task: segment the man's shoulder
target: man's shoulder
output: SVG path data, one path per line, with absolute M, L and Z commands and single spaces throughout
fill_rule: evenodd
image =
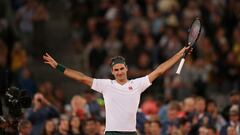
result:
M 146 79 L 147 76 L 141 76 L 143 77 L 134 78 L 136 79 L 132 79 L 129 81 L 135 82 L 147 80 Z
M 109 79 L 102 79 L 94 78 L 94 81 L 102 84 L 110 84 L 114 81 L 113 80 Z

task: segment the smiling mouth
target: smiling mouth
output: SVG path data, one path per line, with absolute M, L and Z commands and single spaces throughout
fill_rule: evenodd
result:
M 120 75 L 116 75 L 119 77 L 124 76 L 122 74 L 118 74 Z

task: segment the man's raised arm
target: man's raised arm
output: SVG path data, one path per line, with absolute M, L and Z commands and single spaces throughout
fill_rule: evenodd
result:
M 57 63 L 47 52 L 44 56 L 43 54 L 44 63 L 48 64 L 53 68 L 58 70 L 64 73 L 64 75 L 66 75 L 68 77 L 81 82 L 82 83 L 91 87 L 92 86 L 93 78 L 90 77 L 78 71 L 67 68 L 62 65 Z
M 183 48 L 172 57 L 163 63 L 158 66 L 155 70 L 148 75 L 149 77 L 150 82 L 153 82 L 156 78 L 160 76 L 168 70 L 175 64 L 177 63 L 179 59 L 183 56 L 184 52 L 189 49 L 189 47 L 185 47 Z

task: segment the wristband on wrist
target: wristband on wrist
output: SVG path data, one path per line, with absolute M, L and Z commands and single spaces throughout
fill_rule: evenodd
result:
M 64 73 L 64 72 L 66 68 L 66 67 L 60 64 L 57 64 L 56 69 L 61 72 Z

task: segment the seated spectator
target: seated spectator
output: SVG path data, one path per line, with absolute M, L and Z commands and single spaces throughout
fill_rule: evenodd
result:
M 69 120 L 65 118 L 61 118 L 58 126 L 58 130 L 57 131 L 54 135 L 71 135 L 69 129 Z
M 87 119 L 84 125 L 84 134 L 89 135 L 96 135 L 97 131 L 95 130 L 96 122 L 95 120 L 90 118 L 91 119 Z
M 183 135 L 189 135 L 192 127 L 192 125 L 191 121 L 185 118 L 183 118 L 179 120 L 179 127 L 180 131 L 182 134 Z
M 228 135 L 228 133 L 231 133 L 232 135 L 232 130 L 235 130 L 236 134 L 240 134 L 240 114 L 239 107 L 237 105 L 233 105 L 230 109 L 229 114 L 229 120 L 225 126 L 221 129 L 220 135 Z M 231 129 L 228 128 L 230 127 L 234 128 L 233 129 L 229 128 Z M 227 130 L 231 130 L 229 131 Z
M 150 96 L 148 96 L 148 98 L 147 96 L 141 106 L 142 111 L 145 115 L 150 117 L 152 115 L 157 115 L 158 107 L 157 106 L 157 102 Z
M 48 121 L 47 119 L 44 125 L 42 135 L 54 135 L 54 134 L 56 131 L 56 126 L 53 120 L 54 119 L 49 119 Z
M 151 135 L 151 122 L 149 121 L 145 121 L 144 124 L 144 135 Z
M 32 125 L 30 121 L 23 119 L 25 120 L 21 120 L 18 125 L 19 135 L 30 135 L 30 134 L 32 130 Z
M 87 114 L 86 107 L 86 99 L 85 99 L 82 97 L 78 95 L 76 95 L 72 98 L 71 102 L 72 116 L 77 116 L 81 119 L 80 120 L 86 119 Z
M 180 106 L 178 102 L 174 101 L 172 101 L 169 105 L 167 111 L 167 121 L 163 122 L 162 123 L 162 135 L 168 135 L 171 128 L 176 127 L 180 126 L 179 125 L 179 123 L 178 114 L 180 110 Z
M 33 102 L 33 106 L 26 111 L 26 117 L 30 122 L 31 120 L 32 126 L 33 124 L 33 129 L 31 135 L 39 135 L 39 132 L 40 134 L 42 130 L 45 122 L 47 119 L 54 118 L 58 117 L 59 115 L 58 111 L 54 108 L 51 104 L 42 94 L 38 93 L 34 95 Z
M 238 135 L 237 132 L 233 126 L 229 126 L 227 129 L 227 135 Z
M 198 131 L 198 135 L 208 135 L 208 129 L 205 127 L 203 126 L 199 128 Z
M 207 127 L 208 131 L 208 135 L 217 135 L 217 131 L 215 127 L 211 126 Z
M 193 116 L 197 119 L 197 123 L 192 123 L 195 124 L 202 126 L 202 125 L 204 126 L 208 126 L 212 124 L 211 122 L 212 122 L 211 116 L 210 115 L 206 113 L 205 108 L 206 110 L 206 100 L 202 97 L 197 97 L 195 100 L 196 104 L 195 105 L 195 110 L 196 110 L 194 115 L 196 116 Z
M 209 100 L 207 104 L 207 113 L 210 114 L 211 117 L 213 122 L 213 125 L 210 126 L 212 126 L 219 132 L 221 129 L 226 123 L 225 119 L 218 113 L 218 109 L 217 104 L 214 100 Z
M 85 95 L 84 93 L 84 98 L 85 98 L 87 102 L 86 101 L 88 109 L 91 116 L 92 117 L 96 118 L 94 119 L 99 119 L 101 118 L 100 113 L 100 107 L 96 99 L 97 99 L 96 94 L 94 92 L 90 91 L 86 91 Z
M 81 123 L 81 122 L 78 116 L 72 116 L 70 120 L 70 133 L 73 135 L 81 135 L 82 134 Z
M 194 113 L 195 101 L 193 97 L 188 97 L 184 99 L 183 104 L 183 111 L 184 112 L 180 113 L 180 117 L 185 117 L 189 119 L 192 119 Z
M 53 95 L 55 100 L 54 99 L 54 103 L 53 103 L 60 113 L 65 113 L 64 106 L 66 103 L 66 97 L 64 92 L 63 89 L 62 89 L 58 87 L 54 89 L 56 90 L 53 91 Z
M 229 97 L 230 103 L 231 104 L 226 105 L 225 108 L 224 108 L 222 113 L 225 119 L 228 120 L 229 116 L 228 118 L 229 111 L 233 104 L 234 105 L 238 105 L 240 110 L 240 92 L 237 90 L 232 90 L 230 93 Z
M 27 55 L 26 51 L 22 46 L 21 42 L 16 42 L 13 47 L 13 49 L 11 53 L 11 60 L 12 58 L 11 62 L 12 60 L 11 64 L 11 68 L 12 72 L 16 73 L 20 69 L 24 66 L 26 66 L 28 60 L 27 59 Z
M 161 135 L 161 125 L 159 121 L 152 121 L 150 125 L 151 133 L 151 135 Z
M 32 97 L 33 97 L 36 92 L 37 87 L 36 84 L 36 83 L 33 77 L 32 73 L 29 68 L 25 67 L 26 68 L 21 68 L 23 69 L 19 72 L 18 79 L 18 84 L 20 88 L 26 90 L 28 95 Z

